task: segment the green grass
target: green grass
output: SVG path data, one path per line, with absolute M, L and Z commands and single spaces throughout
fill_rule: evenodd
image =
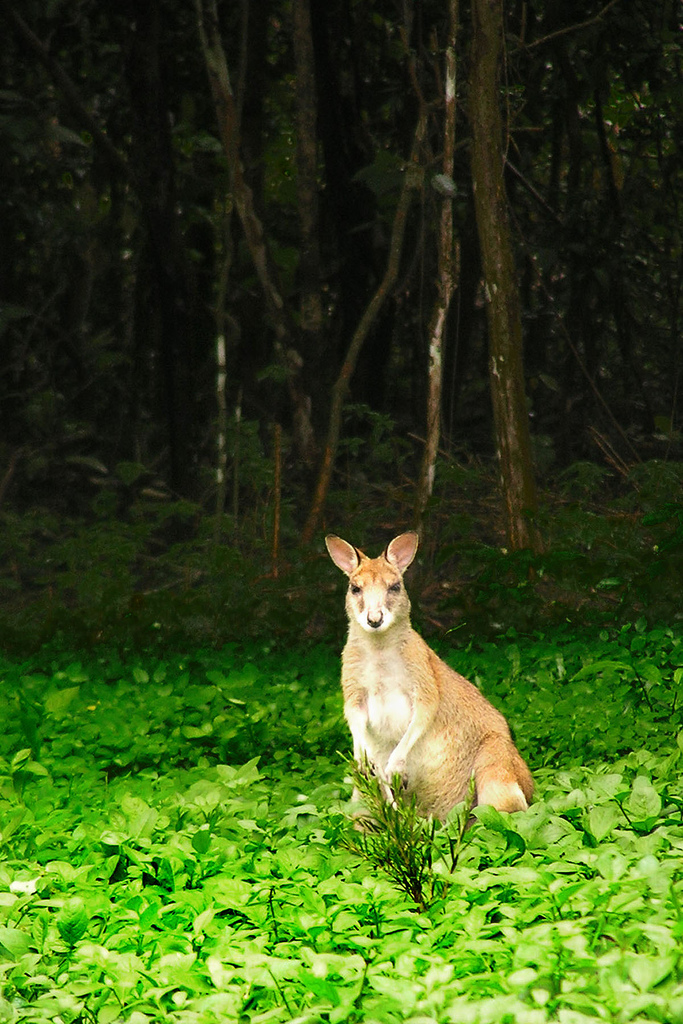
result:
M 435 897 L 420 908 L 382 870 L 348 849 L 348 738 L 342 716 L 337 653 L 324 645 L 280 652 L 256 645 L 197 650 L 190 656 L 89 653 L 80 657 L 45 648 L 29 659 L 0 661 L 0 1021 L 63 1024 L 278 1022 L 392 1022 L 478 1024 L 683 1021 L 683 780 L 683 642 L 679 634 L 638 624 L 613 631 L 516 636 L 443 653 L 504 709 L 537 780 L 537 799 L 527 814 L 511 816 L 480 808 L 452 865 L 447 826 L 434 836 Z

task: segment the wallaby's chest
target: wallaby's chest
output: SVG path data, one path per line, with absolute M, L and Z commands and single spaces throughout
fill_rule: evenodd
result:
M 389 647 L 364 651 L 362 657 L 353 660 L 353 676 L 345 681 L 350 684 L 366 710 L 368 729 L 379 736 L 400 738 L 407 728 L 413 713 L 413 697 L 415 686 L 409 667 L 398 649 Z

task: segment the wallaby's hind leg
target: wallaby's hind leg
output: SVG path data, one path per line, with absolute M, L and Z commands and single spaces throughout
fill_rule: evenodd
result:
M 512 744 L 500 735 L 492 735 L 483 742 L 475 758 L 474 770 L 477 804 L 488 804 L 501 811 L 512 812 L 526 810 L 531 800 L 533 788 L 531 777 L 526 766 Z

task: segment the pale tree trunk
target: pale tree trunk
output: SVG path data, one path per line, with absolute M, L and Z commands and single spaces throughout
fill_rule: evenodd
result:
M 220 543 L 227 490 L 227 413 L 226 390 L 226 350 L 225 333 L 219 332 L 216 339 L 216 363 L 217 367 L 216 384 L 217 420 L 216 510 L 214 528 L 214 543 Z
M 438 242 L 438 263 L 437 294 L 429 325 L 429 352 L 426 439 L 416 496 L 415 525 L 419 529 L 427 503 L 433 492 L 436 461 L 440 436 L 442 395 L 444 338 L 448 312 L 456 285 L 457 263 L 454 245 L 452 195 L 449 190 L 453 177 L 456 121 L 456 56 L 455 51 L 458 17 L 458 0 L 449 0 L 449 36 L 445 53 L 444 97 L 444 134 L 442 172 L 444 177 L 445 193 L 442 198 Z
M 400 264 L 406 223 L 414 188 L 421 187 L 423 180 L 423 170 L 418 161 L 418 154 L 426 133 L 426 111 L 420 114 L 410 159 L 405 168 L 402 187 L 393 221 L 387 264 L 384 277 L 365 310 L 351 340 L 344 362 L 333 388 L 327 438 L 322 456 L 314 498 L 302 535 L 303 544 L 310 544 L 320 522 L 331 481 L 340 435 L 344 400 L 363 344 L 380 310 L 396 281 Z
M 216 0 L 195 0 L 200 40 L 213 96 L 220 136 L 227 159 L 232 196 L 242 227 L 246 243 L 264 295 L 267 311 L 276 335 L 276 355 L 285 371 L 295 427 L 295 442 L 304 461 L 311 463 L 314 454 L 312 447 L 313 432 L 310 420 L 310 401 L 304 392 L 301 379 L 302 359 L 292 344 L 291 330 L 282 296 L 277 283 L 277 276 L 270 260 L 262 225 L 254 207 L 253 194 L 244 176 L 241 159 L 239 115 L 232 88 L 225 53 L 219 33 Z
M 522 347 L 521 311 L 503 176 L 504 160 L 499 102 L 499 72 L 503 42 L 503 0 L 472 0 L 473 33 L 470 86 L 470 121 L 472 132 L 472 173 L 477 224 L 485 283 L 489 337 L 489 370 L 495 434 L 505 512 L 507 543 L 511 550 L 540 549 L 540 538 L 534 522 L 537 502 L 525 392 Z
M 219 266 L 218 283 L 214 318 L 216 327 L 216 404 L 217 408 L 216 447 L 217 462 L 216 469 L 216 512 L 214 526 L 214 544 L 220 544 L 227 494 L 227 444 L 228 414 L 226 386 L 227 382 L 227 359 L 228 341 L 226 337 L 228 327 L 232 330 L 232 320 L 226 314 L 226 299 L 232 261 L 231 229 L 232 217 L 232 204 L 227 204 L 216 231 L 215 250 Z

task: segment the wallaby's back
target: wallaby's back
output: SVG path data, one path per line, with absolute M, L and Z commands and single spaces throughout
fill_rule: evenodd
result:
M 466 798 L 472 776 L 475 784 L 475 800 L 508 811 L 525 810 L 532 798 L 533 782 L 528 768 L 515 747 L 505 719 L 468 680 L 445 664 L 412 628 L 409 620 L 410 602 L 401 577 L 414 557 L 419 538 L 412 532 L 396 537 L 379 558 L 371 559 L 339 537 L 325 538 L 331 559 L 350 577 L 346 603 L 350 631 L 342 657 L 342 684 L 345 714 L 353 737 L 355 758 L 360 764 L 367 760 L 384 784 L 388 799 L 392 780 L 398 773 L 423 814 L 444 818 L 455 804 Z

